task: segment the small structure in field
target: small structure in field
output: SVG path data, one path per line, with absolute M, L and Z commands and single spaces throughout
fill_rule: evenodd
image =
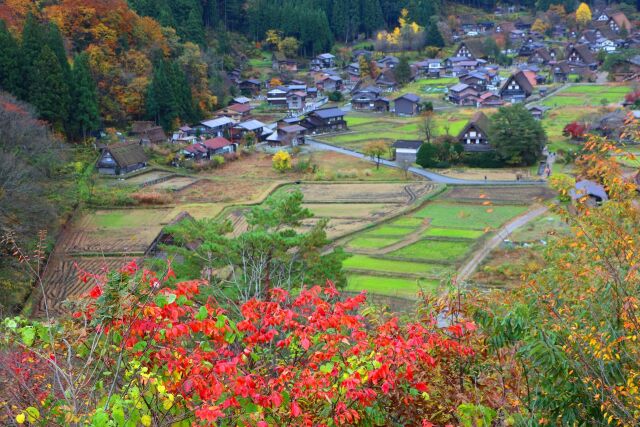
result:
M 395 159 L 397 163 L 404 162 L 408 162 L 412 164 L 416 162 L 417 153 L 424 141 L 414 140 L 397 140 L 393 145 L 395 152 Z
M 395 108 L 395 112 L 397 115 L 410 116 L 417 115 L 420 111 L 420 98 L 417 94 L 408 93 L 399 97 L 394 100 Z

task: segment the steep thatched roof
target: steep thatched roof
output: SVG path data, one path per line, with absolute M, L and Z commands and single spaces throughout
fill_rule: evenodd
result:
M 116 162 L 122 169 L 140 163 L 144 163 L 148 162 L 148 158 L 141 145 L 136 142 L 130 142 L 128 143 L 124 143 L 114 144 L 106 147 L 104 151 L 108 151 Z

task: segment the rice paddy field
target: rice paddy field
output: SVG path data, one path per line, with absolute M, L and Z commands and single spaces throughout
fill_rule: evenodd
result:
M 348 275 L 348 290 L 354 291 L 365 290 L 375 294 L 408 298 L 414 298 L 419 291 L 436 292 L 444 286 L 466 259 L 480 247 L 489 234 L 494 232 L 510 221 L 526 212 L 532 203 L 548 198 L 549 194 L 542 187 L 522 187 L 517 190 L 499 187 L 453 187 L 413 211 L 358 233 L 346 239 L 344 245 L 351 256 L 343 263 Z

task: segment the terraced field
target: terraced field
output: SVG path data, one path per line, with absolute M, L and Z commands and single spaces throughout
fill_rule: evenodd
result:
M 344 246 L 352 256 L 343 263 L 348 273 L 349 291 L 367 290 L 373 293 L 401 297 L 415 297 L 419 290 L 435 292 L 452 277 L 463 262 L 477 248 L 487 236 L 514 218 L 526 212 L 532 202 L 545 200 L 550 197 L 550 192 L 539 187 L 521 187 L 517 189 L 494 187 L 454 187 L 412 212 L 359 233 L 347 239 Z

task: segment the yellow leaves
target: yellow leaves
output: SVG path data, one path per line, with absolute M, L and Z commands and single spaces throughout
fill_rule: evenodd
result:
M 143 415 L 141 418 L 141 424 L 146 427 L 148 427 L 151 425 L 152 421 L 151 417 L 148 415 Z
M 24 424 L 26 417 L 24 413 L 19 413 L 15 418 L 17 423 L 20 424 Z
M 410 25 L 411 29 L 415 34 L 419 33 L 422 29 L 417 23 L 413 22 Z
M 280 150 L 273 156 L 272 161 L 274 169 L 280 172 L 284 172 L 292 168 L 292 160 L 291 156 L 288 152 Z

